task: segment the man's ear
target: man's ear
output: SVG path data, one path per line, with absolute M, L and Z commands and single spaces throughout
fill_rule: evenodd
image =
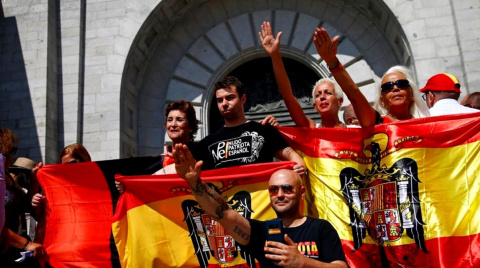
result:
M 432 107 L 435 102 L 435 98 L 436 100 L 435 94 L 434 94 L 429 91 L 427 95 L 427 100 L 431 105 Z
M 241 98 L 242 105 L 243 104 L 245 104 L 246 100 L 246 94 L 243 94 Z

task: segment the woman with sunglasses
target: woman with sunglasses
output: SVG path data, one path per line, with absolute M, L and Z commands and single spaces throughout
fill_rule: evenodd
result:
M 60 160 L 61 164 L 69 164 L 83 162 L 91 162 L 91 157 L 87 150 L 83 145 L 78 143 L 74 143 L 67 146 L 61 151 L 60 156 Z M 34 209 L 33 214 L 39 221 L 43 218 L 44 210 L 45 196 L 41 193 L 37 193 L 33 195 L 32 199 L 31 204 Z M 37 227 L 37 233 L 42 233 L 38 228 Z M 39 239 L 41 240 L 36 241 L 43 241 L 43 239 Z M 41 237 L 38 234 L 37 237 Z
M 34 241 L 41 243 L 43 243 L 44 238 L 45 234 L 45 205 L 46 199 L 41 190 L 34 194 L 31 200 L 31 204 L 33 208 L 33 215 L 38 222 L 35 232 L 35 236 Z M 71 164 L 83 162 L 92 162 L 90 155 L 87 150 L 82 144 L 78 143 L 75 143 L 68 145 L 61 151 L 60 156 L 60 164 Z
M 300 127 L 319 127 L 342 128 L 347 126 L 339 120 L 338 113 L 343 101 L 343 92 L 336 82 L 328 78 L 319 79 L 313 87 L 313 107 L 321 116 L 321 123 L 317 123 L 307 116 L 304 112 L 300 104 L 293 94 L 291 85 L 285 69 L 283 63 L 280 53 L 280 39 L 283 32 L 279 32 L 275 38 L 269 22 L 263 22 L 259 36 L 262 45 L 267 54 L 271 57 L 276 80 L 281 94 L 287 108 L 295 124 Z
M 330 71 L 351 102 L 357 116 L 362 127 L 366 127 L 378 124 L 425 117 L 429 116 L 428 108 L 419 95 L 418 88 L 409 69 L 403 66 L 395 66 L 390 68 L 382 77 L 381 84 L 376 97 L 375 109 L 370 105 L 363 94 L 339 61 L 337 57 L 337 48 L 339 37 L 337 36 L 331 39 L 327 31 L 323 27 L 316 29 L 313 37 L 313 41 L 320 56 L 324 59 L 328 66 Z
M 60 159 L 62 164 L 67 164 L 83 162 L 91 162 L 91 158 L 90 155 L 86 149 L 83 145 L 78 143 L 74 143 L 67 146 L 61 151 L 60 155 Z

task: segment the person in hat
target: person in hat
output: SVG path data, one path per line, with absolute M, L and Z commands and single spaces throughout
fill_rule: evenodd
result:
M 38 164 L 34 161 L 28 158 L 24 157 L 18 157 L 16 161 L 14 163 L 8 170 L 9 172 L 12 176 L 15 182 L 23 188 L 28 189 L 30 185 L 31 177 L 32 172 L 37 165 Z
M 478 112 L 478 110 L 463 106 L 458 101 L 461 92 L 459 80 L 454 75 L 446 73 L 441 73 L 433 76 L 428 80 L 426 85 L 419 91 L 425 94 L 421 97 L 426 101 L 427 105 L 430 109 L 431 116 L 437 116 L 454 114 L 471 113 Z

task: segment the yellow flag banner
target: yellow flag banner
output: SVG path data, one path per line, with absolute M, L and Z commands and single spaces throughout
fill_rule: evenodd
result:
M 179 178 L 176 174 L 156 176 L 120 176 L 115 178 L 125 185 L 125 193 L 120 196 L 115 214 L 113 218 L 112 228 L 122 267 L 242 267 L 255 266 L 255 262 L 250 255 L 240 250 L 230 235 L 210 216 L 203 211 L 191 193 L 191 189 L 185 181 Z M 201 175 L 202 179 L 211 186 L 225 198 L 231 207 L 245 217 L 254 219 L 265 220 L 277 217 L 271 207 L 267 188 L 270 175 L 277 170 L 284 168 L 292 169 L 295 163 L 291 162 L 276 162 L 204 171 Z
M 479 196 L 480 182 L 480 118 L 478 114 L 424 118 L 381 125 L 366 129 L 316 129 L 283 127 L 279 128 L 293 148 L 302 152 L 309 172 L 309 215 L 329 220 L 339 233 L 348 262 L 351 267 L 480 267 L 480 200 Z

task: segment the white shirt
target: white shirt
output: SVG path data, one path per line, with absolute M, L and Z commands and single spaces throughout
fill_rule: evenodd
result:
M 430 115 L 433 116 L 449 115 L 454 114 L 471 113 L 480 112 L 480 110 L 471 108 L 470 107 L 466 107 L 460 104 L 457 100 L 451 99 L 442 99 L 438 101 L 437 101 L 431 109 L 430 107 Z

